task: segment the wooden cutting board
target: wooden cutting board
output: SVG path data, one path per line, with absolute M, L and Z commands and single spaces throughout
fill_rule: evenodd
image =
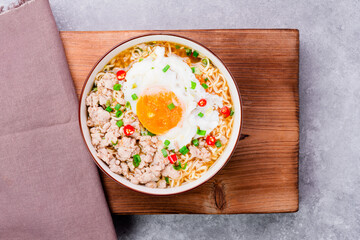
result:
M 208 214 L 294 212 L 298 210 L 298 161 L 299 139 L 299 109 L 298 88 L 299 58 L 299 30 L 283 30 L 197 30 L 161 31 L 161 33 L 171 33 L 185 36 L 203 43 L 216 53 L 227 65 L 238 83 L 242 97 L 244 122 L 241 139 L 235 152 L 228 164 L 213 178 L 205 184 L 189 192 L 173 196 L 150 196 L 130 190 L 116 183 L 104 174 L 101 173 L 107 199 L 112 212 L 116 214 L 152 214 L 175 213 L 204 213 Z M 148 33 L 159 33 L 159 31 L 111 31 L 109 32 L 61 32 L 66 54 L 77 93 L 80 94 L 82 86 L 90 70 L 100 57 L 115 45 L 129 38 Z

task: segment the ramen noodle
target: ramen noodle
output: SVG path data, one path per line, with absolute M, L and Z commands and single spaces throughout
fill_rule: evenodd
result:
M 166 42 L 147 42 L 132 47 L 120 53 L 107 63 L 101 71 L 95 76 L 93 89 L 88 93 L 86 100 L 88 116 L 87 123 L 90 132 L 92 144 L 96 150 L 98 157 L 108 165 L 111 171 L 124 177 L 133 183 L 153 188 L 165 188 L 179 186 L 198 179 L 205 174 L 223 152 L 229 140 L 233 124 L 233 106 L 228 85 L 224 76 L 219 70 L 208 58 L 198 51 L 176 43 Z

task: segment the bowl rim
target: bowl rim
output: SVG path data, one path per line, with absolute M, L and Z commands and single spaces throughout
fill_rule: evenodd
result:
M 219 56 L 210 49 L 203 44 L 199 42 L 188 37 L 182 36 L 177 34 L 160 32 L 155 32 L 153 33 L 141 34 L 127 39 L 127 40 L 122 41 L 114 46 L 101 56 L 98 60 L 93 66 L 89 72 L 83 84 L 79 100 L 78 107 L 78 120 L 81 132 L 82 137 L 87 148 L 97 167 L 101 169 L 107 176 L 117 183 L 133 191 L 153 196 L 167 196 L 174 195 L 187 192 L 196 188 L 211 180 L 213 178 L 225 167 L 234 153 L 240 140 L 243 124 L 243 104 L 239 88 L 237 83 L 233 75 L 229 69 Z M 133 40 L 144 37 L 153 36 L 155 35 L 164 35 L 181 38 L 192 42 L 204 48 L 216 57 L 228 72 L 236 88 L 237 95 L 239 99 L 241 115 L 240 116 L 240 126 L 237 135 L 235 144 L 231 151 L 229 155 L 220 168 L 208 179 L 188 189 L 183 190 L 178 192 L 171 192 L 164 194 L 159 194 L 137 190 L 120 182 L 116 179 L 111 176 L 106 170 L 102 168 L 93 155 L 87 143 L 84 135 L 84 131 L 82 127 L 81 120 L 81 108 L 84 91 L 93 72 L 100 62 L 110 53 L 115 49 L 124 44 Z

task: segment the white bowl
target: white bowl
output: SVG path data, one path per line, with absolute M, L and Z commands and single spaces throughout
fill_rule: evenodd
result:
M 181 193 L 192 189 L 204 183 L 214 176 L 228 161 L 236 147 L 240 135 L 242 123 L 242 107 L 240 93 L 236 83 L 229 71 L 222 61 L 214 53 L 204 46 L 194 41 L 184 37 L 174 35 L 162 34 L 151 34 L 137 37 L 128 40 L 117 45 L 102 57 L 94 66 L 84 84 L 81 95 L 79 109 L 79 116 L 80 126 L 83 137 L 90 152 L 93 157 L 95 162 L 99 168 L 115 181 L 133 190 L 147 194 L 158 195 L 168 195 Z M 95 76 L 111 59 L 121 52 L 135 45 L 151 41 L 167 41 L 181 44 L 196 50 L 209 58 L 212 62 L 222 73 L 225 77 L 229 86 L 234 108 L 234 122 L 231 136 L 227 145 L 223 153 L 207 172 L 200 178 L 194 181 L 178 187 L 162 189 L 150 188 L 140 185 L 136 185 L 132 183 L 124 177 L 114 173 L 110 170 L 107 164 L 97 157 L 96 151 L 91 143 L 91 139 L 89 129 L 86 124 L 87 118 L 87 111 L 85 101 L 87 95 L 93 87 Z

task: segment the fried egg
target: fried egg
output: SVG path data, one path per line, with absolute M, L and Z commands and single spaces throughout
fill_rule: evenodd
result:
M 124 99 L 130 103 L 132 111 L 136 114 L 142 125 L 149 131 L 157 135 L 161 141 L 170 140 L 169 150 L 179 147 L 180 148 L 190 143 L 193 138 L 204 137 L 197 134 L 198 129 L 205 131 L 207 136 L 219 123 L 219 115 L 217 108 L 222 107 L 222 98 L 218 96 L 207 93 L 195 76 L 190 67 L 183 59 L 175 55 L 165 57 L 165 47 L 156 47 L 154 51 L 151 55 L 139 62 L 133 64 L 127 73 L 126 80 L 123 85 Z M 207 103 L 204 107 L 200 107 L 197 102 L 201 99 L 206 99 Z

